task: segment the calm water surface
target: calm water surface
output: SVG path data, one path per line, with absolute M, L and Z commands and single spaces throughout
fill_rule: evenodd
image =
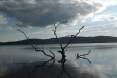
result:
M 117 43 L 94 43 L 92 44 L 74 44 L 70 45 L 70 46 L 66 51 L 67 55 L 67 59 L 72 62 L 77 66 L 79 66 L 83 70 L 88 71 L 94 74 L 99 74 L 101 78 L 117 78 Z M 38 52 L 35 52 L 30 46 L 26 46 L 22 45 L 23 46 L 0 46 L 0 75 L 3 74 L 7 71 L 9 71 L 9 68 L 12 69 L 19 67 L 21 63 L 30 63 L 41 60 L 46 60 L 47 57 L 46 57 L 42 54 Z M 56 58 L 59 59 L 60 57 L 60 56 L 56 51 L 60 48 L 59 47 L 58 45 L 42 45 L 38 47 L 40 47 L 46 50 L 53 50 L 51 51 L 56 52 Z M 82 53 L 86 53 L 90 50 L 92 50 L 92 52 L 87 56 L 92 62 L 92 64 L 89 64 L 86 60 L 80 59 L 82 60 L 76 60 L 76 55 L 77 53 L 84 54 Z

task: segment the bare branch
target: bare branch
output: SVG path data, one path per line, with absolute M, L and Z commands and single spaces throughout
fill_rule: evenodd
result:
M 90 54 L 91 52 L 91 50 L 89 50 L 88 53 L 80 55 L 81 56 L 85 56 Z
M 82 57 L 81 58 L 86 60 L 91 64 L 92 63 L 88 58 Z
M 92 62 L 87 58 L 85 57 L 91 53 L 91 50 L 89 50 L 88 53 L 84 54 L 81 54 L 81 56 L 78 52 L 76 58 L 77 59 L 81 59 L 79 58 L 87 60 L 90 64 Z
M 38 51 L 42 52 L 43 54 L 51 58 L 55 58 L 55 54 L 54 53 L 49 51 L 52 55 L 47 54 L 44 50 L 40 49 L 36 46 L 34 46 L 34 44 L 29 41 L 29 43 L 33 49 L 37 52 Z M 26 34 L 25 32 L 20 29 L 16 30 L 20 32 L 22 33 L 23 33 L 23 35 L 27 38 L 25 39 L 29 40 L 29 38 Z
M 26 38 L 27 39 L 29 40 L 29 38 L 26 34 L 25 32 L 20 29 L 17 29 L 17 31 L 22 32 L 20 33 L 24 33 L 23 34 Z
M 83 26 L 79 29 L 78 33 L 74 34 L 76 35 L 71 36 L 71 38 L 78 38 L 76 37 L 80 34 L 81 30 L 85 27 Z M 65 49 L 72 43 L 72 39 L 70 39 L 68 43 L 63 47 Z
M 49 51 L 52 55 L 53 57 L 51 58 L 55 59 L 55 53 L 53 53 L 50 49 Z
M 20 29 L 17 29 L 17 31 L 21 32 L 25 37 L 28 41 L 29 39 L 30 40 L 28 36 L 27 36 L 25 32 Z M 34 50 L 37 51 L 38 50 L 37 46 L 34 45 L 29 41 L 29 43 Z
M 79 29 L 78 34 L 77 32 L 75 36 L 77 37 L 80 33 L 81 31 L 85 26 L 83 26 Z
M 53 32 L 54 30 L 54 34 L 56 38 L 57 40 L 58 38 L 58 37 L 56 33 L 57 28 L 54 24 L 54 28 Z
M 54 25 L 54 31 L 53 29 L 54 35 L 59 42 L 60 48 L 63 48 L 62 41 L 58 38 L 57 33 L 57 27 L 58 26 Z

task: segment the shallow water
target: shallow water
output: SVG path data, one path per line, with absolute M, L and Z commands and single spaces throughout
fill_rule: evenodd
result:
M 90 44 L 74 44 L 70 45 L 70 46 L 66 51 L 67 55 L 67 59 L 73 63 L 75 65 L 81 68 L 83 72 L 84 71 L 87 71 L 93 74 L 97 74 L 100 75 L 101 78 L 117 78 L 117 47 L 117 43 L 94 43 Z M 30 46 L 26 46 L 22 45 L 23 46 L 0 46 L 0 75 L 5 73 L 6 72 L 10 71 L 9 68 L 12 69 L 19 67 L 21 63 L 30 63 L 35 62 L 41 60 L 45 60 L 48 58 L 43 55 L 43 54 L 39 52 L 35 52 Z M 42 46 L 37 46 L 43 48 L 45 50 L 53 50 L 51 51 L 56 52 L 56 57 L 58 59 L 60 59 L 60 56 L 56 51 L 59 49 L 59 45 L 40 45 Z M 92 62 L 92 64 L 89 64 L 87 60 L 79 59 L 81 60 L 76 60 L 76 55 L 77 53 L 84 54 L 82 53 L 86 53 L 90 50 L 92 50 L 92 52 L 87 56 Z M 15 63 L 16 67 L 14 65 Z

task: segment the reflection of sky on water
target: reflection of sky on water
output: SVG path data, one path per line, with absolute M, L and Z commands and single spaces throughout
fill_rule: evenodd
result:
M 100 78 L 117 78 L 117 60 L 116 62 L 117 58 L 117 45 L 110 44 L 109 46 L 109 44 L 104 46 L 105 45 L 96 45 L 94 44 L 87 46 L 88 44 L 87 45 L 83 44 L 81 46 L 77 46 L 76 44 L 71 46 L 74 46 L 72 47 L 71 47 L 66 50 L 69 61 L 70 59 L 76 66 L 80 66 L 80 67 L 82 71 L 80 72 L 85 72 L 83 71 L 89 72 L 93 74 L 99 74 L 100 76 Z M 24 62 L 22 63 L 37 61 L 41 59 L 45 59 L 46 58 L 42 55 L 44 54 L 39 53 L 35 53 L 30 47 L 31 46 L 1 46 L 0 49 L 0 69 L 1 67 L 0 71 L 1 73 L 7 70 L 8 65 L 10 65 L 10 66 L 15 63 L 19 63 Z M 78 52 L 81 54 L 86 53 L 87 53 L 88 50 L 92 49 L 90 50 L 92 50 L 91 54 L 88 56 L 87 56 L 92 62 L 92 64 L 89 64 L 86 60 L 80 59 L 82 60 L 76 60 L 75 58 L 77 57 L 75 57 Z M 51 50 L 55 51 L 60 48 L 56 47 L 58 46 L 53 45 L 51 46 L 47 45 L 43 45 L 44 46 L 48 49 L 53 49 Z M 57 56 L 58 59 L 61 56 Z M 59 55 L 58 53 L 57 55 Z M 112 45 L 114 46 L 111 46 Z

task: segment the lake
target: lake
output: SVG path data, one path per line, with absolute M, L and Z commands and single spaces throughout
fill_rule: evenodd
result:
M 75 66 L 79 67 L 83 70 L 81 71 L 87 71 L 93 74 L 97 74 L 101 77 L 99 78 L 117 78 L 117 43 L 91 43 L 89 44 L 72 44 L 67 48 L 66 53 L 68 62 L 72 62 Z M 46 60 L 47 58 L 47 57 L 43 55 L 43 54 L 39 52 L 35 52 L 31 47 L 32 46 L 19 45 L 21 46 L 0 46 L 0 75 L 6 74 L 5 73 L 10 71 L 10 69 L 15 70 L 19 67 L 24 63 L 31 63 L 42 60 Z M 51 44 L 53 45 L 41 45 L 37 46 L 40 47 L 47 51 L 50 50 L 56 53 L 56 59 L 60 59 L 60 54 L 56 51 L 59 50 L 59 45 Z M 82 54 L 87 53 L 90 49 L 91 51 L 91 53 L 87 56 L 86 57 L 90 59 L 92 61 L 91 65 L 87 60 L 81 59 L 77 60 L 76 57 L 77 53 Z

